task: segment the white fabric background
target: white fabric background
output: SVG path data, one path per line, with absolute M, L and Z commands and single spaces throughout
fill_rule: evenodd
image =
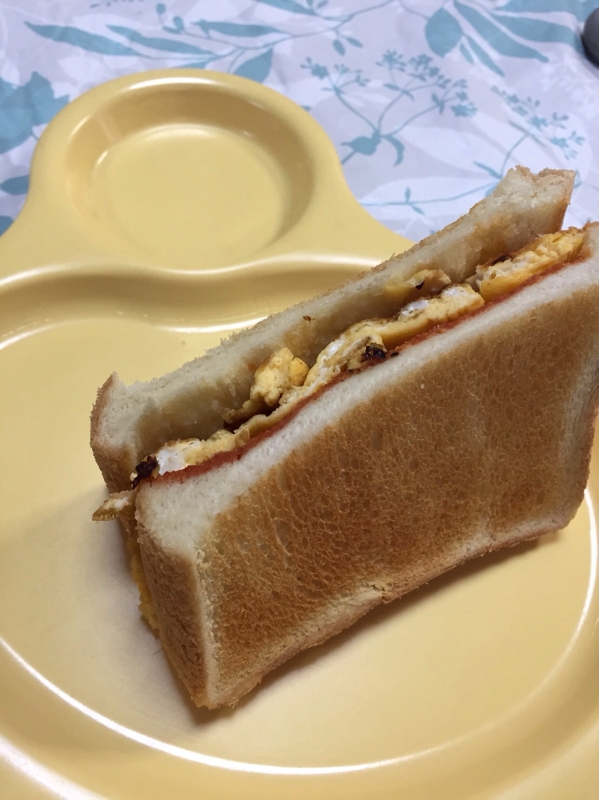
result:
M 152 0 L 5 0 L 0 6 L 0 232 L 6 229 L 24 202 L 32 150 L 47 121 L 67 102 L 93 86 L 122 74 L 160 67 L 192 66 L 235 72 L 257 79 L 309 109 L 334 141 L 352 191 L 371 213 L 391 228 L 415 240 L 444 225 L 488 192 L 509 167 L 519 162 L 535 170 L 548 166 L 576 169 L 577 181 L 569 222 L 579 224 L 597 216 L 599 131 L 599 71 L 584 58 L 578 41 L 583 22 L 599 0 L 510 0 L 503 2 L 468 0 L 240 0 L 173 0 L 157 3 Z

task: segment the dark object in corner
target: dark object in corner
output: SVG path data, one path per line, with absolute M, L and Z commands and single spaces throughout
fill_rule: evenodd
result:
M 584 25 L 582 35 L 582 43 L 586 54 L 588 58 L 595 66 L 599 66 L 599 9 L 595 9 L 587 18 Z

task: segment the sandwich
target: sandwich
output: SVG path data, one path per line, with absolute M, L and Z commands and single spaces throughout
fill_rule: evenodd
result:
M 143 615 L 156 630 L 171 661 L 197 706 L 213 708 L 234 704 L 272 670 L 302 650 L 323 642 L 381 603 L 391 601 L 469 559 L 564 528 L 580 504 L 587 479 L 599 385 L 599 224 L 561 230 L 575 175 L 547 169 L 537 175 L 516 167 L 465 216 L 403 253 L 330 292 L 285 310 L 230 338 L 201 357 L 160 378 L 127 386 L 113 373 L 99 391 L 91 419 L 91 445 L 110 494 L 94 516 L 99 520 L 119 518 L 127 534 Z

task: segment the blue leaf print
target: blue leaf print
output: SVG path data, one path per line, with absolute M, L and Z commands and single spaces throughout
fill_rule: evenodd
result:
M 0 184 L 0 190 L 12 195 L 19 195 L 27 193 L 29 186 L 29 175 L 23 175 L 8 179 L 1 183 Z
M 68 101 L 68 96 L 55 97 L 50 83 L 37 73 L 33 73 L 29 81 L 22 86 L 16 86 L 0 79 L 0 153 L 4 153 L 24 142 L 32 135 L 34 127 L 48 122 Z
M 13 221 L 12 217 L 2 215 L 0 218 L 0 235 L 2 234 L 9 228 Z
M 415 205 L 414 204 L 411 199 L 411 191 L 409 187 L 407 187 L 404 194 L 405 203 L 410 207 L 417 213 L 424 214 L 424 211 Z
M 542 142 L 536 137 L 531 134 L 530 131 L 518 124 L 512 121 L 509 121 L 509 125 L 517 130 L 522 133 L 531 138 L 540 145 L 542 146 Z
M 464 57 L 470 64 L 474 64 L 473 58 L 469 50 L 462 44 L 460 46 L 460 51 Z
M 179 16 L 175 16 L 174 18 L 173 16 L 173 23 L 175 30 L 179 33 L 183 31 L 184 29 L 184 23 L 183 19 Z
M 235 74 L 254 80 L 258 82 L 262 82 L 267 78 L 271 68 L 273 49 L 271 48 L 263 53 L 243 63 L 235 70 Z
M 373 155 L 376 151 L 381 141 L 381 136 L 376 130 L 371 137 L 361 136 L 354 139 L 348 142 L 342 142 L 342 145 L 349 146 L 354 153 L 359 153 L 365 155 Z
M 502 176 L 490 167 L 484 164 L 477 162 L 473 162 L 475 166 L 476 166 L 484 170 L 493 177 L 499 180 Z
M 405 148 L 403 143 L 391 135 L 384 135 L 383 138 L 393 146 L 396 152 L 396 158 L 394 164 L 395 167 L 402 162 Z
M 108 29 L 117 34 L 126 38 L 130 41 L 137 44 L 160 51 L 181 53 L 194 55 L 213 54 L 209 51 L 181 41 L 175 41 L 160 37 L 147 37 L 132 29 L 127 27 L 108 25 Z
M 345 49 L 341 41 L 337 40 L 333 41 L 333 46 L 337 52 L 341 55 L 345 55 Z
M 256 0 L 256 2 L 262 3 L 295 13 L 310 15 L 314 15 L 315 13 L 312 8 L 307 8 L 292 0 Z M 327 3 L 319 3 L 318 8 Z
M 504 76 L 504 73 L 501 69 L 488 55 L 478 43 L 470 37 L 466 36 L 468 43 L 475 54 L 483 64 L 500 76 Z
M 444 56 L 452 50 L 458 43 L 462 36 L 462 30 L 460 24 L 453 15 L 447 12 L 444 8 L 440 8 L 428 19 L 425 28 L 425 35 L 431 49 L 439 56 Z
M 517 18 L 503 15 L 493 14 L 494 19 L 515 34 L 530 41 L 547 42 L 559 42 L 568 44 L 579 52 L 583 52 L 582 45 L 579 37 L 571 29 L 566 26 L 539 19 L 525 18 Z
M 596 0 L 588 0 L 584 3 L 579 0 L 511 0 L 503 6 L 498 7 L 498 10 L 520 13 L 538 13 L 561 12 L 568 12 L 576 16 L 578 20 L 583 21 L 599 4 Z
M 49 81 L 34 71 L 29 81 L 22 88 L 17 90 L 13 96 L 13 100 L 24 103 L 30 110 L 33 126 L 47 123 L 68 103 L 69 97 L 65 95 L 55 99 L 52 87 Z
M 431 99 L 435 106 L 439 109 L 439 113 L 443 113 L 445 109 L 445 101 L 438 96 L 434 91 L 431 95 Z
M 181 65 L 181 68 L 192 69 L 205 69 L 211 59 L 207 57 L 205 60 L 201 61 L 186 63 Z
M 470 102 L 462 102 L 451 106 L 451 109 L 455 117 L 463 117 L 467 118 L 475 115 L 477 110 L 475 106 Z
M 455 7 L 462 15 L 488 43 L 494 50 L 503 55 L 525 58 L 533 58 L 546 63 L 549 59 L 537 51 L 520 44 L 504 33 L 496 26 L 479 12 L 476 10 L 455 0 Z
M 362 42 L 352 37 L 346 37 L 347 40 L 352 46 L 357 47 L 363 47 L 363 46 Z
M 281 33 L 280 29 L 270 26 L 250 24 L 242 24 L 226 22 L 211 22 L 204 20 L 200 20 L 191 24 L 201 28 L 207 36 L 212 31 L 228 36 L 248 38 L 253 38 L 258 37 L 272 33 Z
M 165 4 L 164 3 L 160 3 L 156 5 L 156 14 L 161 15 L 165 13 L 167 9 Z
M 90 33 L 73 27 L 50 25 L 36 25 L 32 23 L 26 22 L 27 26 L 38 35 L 55 41 L 68 43 L 89 51 L 108 55 L 127 56 L 139 56 L 140 54 L 131 48 L 100 35 Z

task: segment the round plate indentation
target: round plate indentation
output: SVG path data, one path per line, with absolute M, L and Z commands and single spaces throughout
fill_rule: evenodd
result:
M 297 222 L 312 197 L 313 169 L 309 152 L 289 121 L 275 109 L 268 109 L 235 92 L 228 86 L 197 80 L 172 85 L 155 82 L 143 84 L 97 108 L 74 133 L 66 153 L 70 202 L 91 226 L 100 225 L 138 250 L 141 256 L 182 269 L 201 270 L 228 266 L 247 259 L 287 232 Z

